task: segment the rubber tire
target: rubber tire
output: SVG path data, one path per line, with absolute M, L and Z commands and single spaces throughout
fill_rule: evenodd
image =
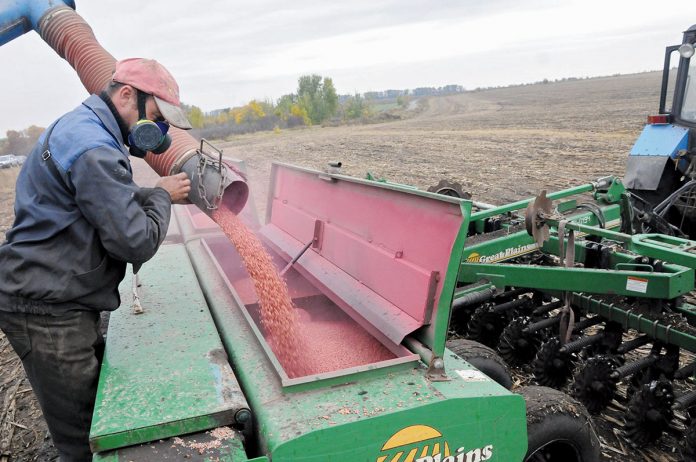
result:
M 506 364 L 494 350 L 476 341 L 465 339 L 452 339 L 446 342 L 446 347 L 496 382 L 508 390 L 512 387 L 512 378 Z
M 551 388 L 538 386 L 530 386 L 521 388 L 515 391 L 525 398 L 527 409 L 527 419 L 528 449 L 524 462 L 534 460 L 534 453 L 553 442 L 556 448 L 561 448 L 574 453 L 572 456 L 564 455 L 553 456 L 543 459 L 547 462 L 596 462 L 601 460 L 601 450 L 600 443 L 590 416 L 582 404 L 560 391 Z

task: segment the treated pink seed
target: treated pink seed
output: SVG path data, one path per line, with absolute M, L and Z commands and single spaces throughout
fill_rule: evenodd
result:
M 269 255 L 256 235 L 248 229 L 236 215 L 223 207 L 213 212 L 213 218 L 237 249 L 252 280 L 259 300 L 261 324 L 267 333 L 267 341 L 290 378 L 332 371 L 362 365 L 393 358 L 393 354 L 355 323 L 335 321 L 313 322 L 307 317 L 300 320 L 288 291 L 286 283 L 279 275 Z

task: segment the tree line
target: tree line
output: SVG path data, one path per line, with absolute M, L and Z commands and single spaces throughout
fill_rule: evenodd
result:
M 197 136 L 212 139 L 221 139 L 231 135 L 240 134 L 264 130 L 276 130 L 329 123 L 336 124 L 358 120 L 364 122 L 373 118 L 382 100 L 389 99 L 394 101 L 394 106 L 406 108 L 412 97 L 430 95 L 447 94 L 464 91 L 462 86 L 450 85 L 443 87 L 425 87 L 412 90 L 388 90 L 384 92 L 369 92 L 364 94 L 338 95 L 331 78 L 314 74 L 299 76 L 297 92 L 281 96 L 277 101 L 263 101 L 253 100 L 243 106 L 216 110 L 205 113 L 197 106 L 186 106 L 185 108 Z
M 423 87 L 412 90 L 388 90 L 381 92 L 368 92 L 364 94 L 338 95 L 330 77 L 313 74 L 298 77 L 297 92 L 281 96 L 277 101 L 265 101 L 253 100 L 243 106 L 227 108 L 206 112 L 197 106 L 182 104 L 193 127 L 195 136 L 211 139 L 222 139 L 231 135 L 267 130 L 277 130 L 305 126 L 320 125 L 328 122 L 336 124 L 353 121 L 368 121 L 374 117 L 386 100 L 394 101 L 392 106 L 405 108 L 413 97 L 455 93 L 464 91 L 463 87 L 456 85 L 450 85 L 443 87 Z M 6 139 L 0 139 L 0 155 L 6 154 L 27 155 L 45 128 L 33 125 L 25 130 L 8 130 Z
M 192 125 L 199 136 L 212 139 L 225 137 L 234 134 L 239 134 L 263 130 L 276 130 L 301 126 L 319 125 L 334 117 L 339 111 L 339 98 L 331 78 L 314 74 L 299 76 L 297 92 L 281 96 L 276 102 L 252 100 L 242 107 L 226 108 L 205 113 L 199 108 L 195 106 L 189 106 L 185 107 Z
M 5 139 L 0 139 L 0 155 L 14 154 L 15 155 L 27 155 L 35 145 L 39 137 L 46 128 L 32 125 L 24 130 L 7 130 Z

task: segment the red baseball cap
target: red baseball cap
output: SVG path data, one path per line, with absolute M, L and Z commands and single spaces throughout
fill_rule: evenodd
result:
M 192 127 L 183 110 L 180 106 L 179 91 L 178 85 L 172 75 L 159 63 L 155 60 L 140 58 L 129 58 L 117 62 L 112 80 L 124 84 L 130 85 L 141 91 L 153 96 L 159 110 L 168 123 L 181 129 L 191 129 Z

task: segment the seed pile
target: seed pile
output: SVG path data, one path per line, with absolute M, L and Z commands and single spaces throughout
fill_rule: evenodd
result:
M 230 427 L 219 427 L 205 433 L 205 440 L 209 434 L 211 438 L 209 441 L 200 441 L 195 440 L 186 441 L 179 437 L 174 437 L 172 441 L 172 448 L 179 446 L 195 450 L 202 455 L 213 449 L 220 449 L 226 441 L 234 438 L 237 434 Z M 219 461 L 218 457 L 211 459 L 207 458 L 206 460 Z M 184 455 L 185 459 L 189 457 L 189 455 Z
M 305 345 L 315 361 L 312 368 L 312 373 L 316 374 L 354 367 L 394 358 L 394 355 L 366 331 L 353 322 L 333 321 L 314 322 L 301 318 L 300 327 Z

